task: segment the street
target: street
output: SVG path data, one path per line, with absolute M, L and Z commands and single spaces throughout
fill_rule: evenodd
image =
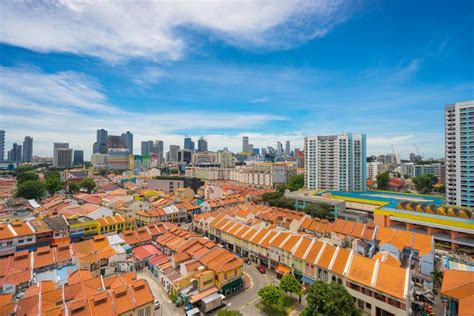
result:
M 178 308 L 171 302 L 166 293 L 158 282 L 147 268 L 144 269 L 137 272 L 137 278 L 147 280 L 152 292 L 156 299 L 160 302 L 161 308 L 155 311 L 156 316 L 166 315 L 164 316 L 173 315 L 185 315 L 183 308 Z

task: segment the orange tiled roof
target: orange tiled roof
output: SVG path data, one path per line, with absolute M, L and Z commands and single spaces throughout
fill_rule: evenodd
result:
M 383 292 L 400 299 L 405 300 L 404 290 L 405 292 L 406 274 L 406 269 L 398 267 L 388 264 L 381 262 L 378 271 L 375 284 L 375 288 Z
M 351 263 L 347 278 L 360 284 L 370 287 L 375 264 L 375 261 L 365 257 L 358 255 L 354 255 Z

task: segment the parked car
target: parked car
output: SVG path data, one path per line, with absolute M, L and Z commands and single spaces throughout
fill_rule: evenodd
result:
M 259 265 L 257 268 L 257 269 L 260 273 L 264 274 L 266 273 L 266 269 L 263 265 Z
M 160 308 L 160 306 L 161 306 L 159 301 L 155 299 L 154 304 L 154 309 L 156 310 Z

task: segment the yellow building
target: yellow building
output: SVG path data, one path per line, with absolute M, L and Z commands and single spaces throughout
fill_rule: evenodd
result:
M 69 236 L 72 240 L 76 239 L 86 239 L 98 234 L 99 232 L 99 225 L 98 221 L 83 215 L 80 215 L 67 219 L 69 226 Z
M 112 216 L 107 216 L 97 219 L 99 226 L 100 234 L 103 234 L 112 232 L 119 233 L 126 230 L 135 230 L 136 226 L 135 218 L 134 217 L 117 214 Z

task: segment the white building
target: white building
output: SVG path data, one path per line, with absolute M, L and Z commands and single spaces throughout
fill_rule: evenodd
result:
M 366 138 L 365 134 L 358 134 L 347 133 L 339 135 L 305 137 L 305 146 L 304 150 L 305 158 L 305 188 L 310 189 L 334 190 L 343 191 L 362 191 L 366 190 Z
M 375 181 L 378 174 L 382 172 L 382 168 L 383 164 L 384 163 L 375 161 L 376 162 L 368 162 L 367 165 L 367 178 Z
M 445 140 L 446 192 L 447 202 L 452 205 L 457 205 L 469 207 L 474 207 L 474 101 L 466 101 L 445 106 Z

